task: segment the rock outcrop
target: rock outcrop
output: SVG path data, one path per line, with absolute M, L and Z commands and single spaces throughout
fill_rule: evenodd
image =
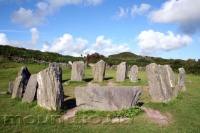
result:
M 62 83 L 62 69 L 59 67 L 50 67 L 38 73 L 37 76 L 38 87 L 37 92 L 37 104 L 40 106 L 45 108 L 49 110 L 56 110 L 62 107 L 63 99 L 64 99 L 64 95 Z
M 36 100 L 36 94 L 38 86 L 37 79 L 37 74 L 33 74 L 33 76 L 32 74 L 27 85 L 25 92 L 23 96 L 22 102 L 32 102 L 35 98 Z
M 138 82 L 138 66 L 137 65 L 133 65 L 131 68 L 129 78 L 131 82 Z
M 109 111 L 120 110 L 124 108 L 129 108 L 137 104 L 141 91 L 141 87 L 139 86 L 117 86 L 113 87 L 109 86 L 104 86 L 106 87 L 76 87 L 75 89 L 76 105 L 82 109 L 87 110 L 96 110 Z
M 97 82 L 102 82 L 104 79 L 105 74 L 106 64 L 103 60 L 100 60 L 100 61 L 96 63 L 93 67 L 93 77 L 94 79 L 93 80 Z
M 85 66 L 83 61 L 75 61 L 74 63 L 73 61 L 72 68 L 71 77 L 71 81 L 82 81 L 83 79 L 84 74 Z
M 125 62 L 123 62 L 118 65 L 117 66 L 116 79 L 117 82 L 123 82 L 127 77 L 127 63 Z
M 167 102 L 173 98 L 174 98 L 175 83 L 174 79 L 174 74 L 170 66 L 168 65 L 158 65 L 154 63 L 152 63 L 146 67 L 146 70 L 148 78 L 149 88 L 149 92 L 151 99 L 152 102 Z

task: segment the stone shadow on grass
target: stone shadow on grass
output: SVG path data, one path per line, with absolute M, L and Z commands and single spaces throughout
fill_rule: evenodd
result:
M 92 78 L 91 78 L 82 79 L 86 82 L 90 82 L 94 79 Z
M 140 107 L 145 103 L 143 102 L 139 102 L 136 104 Z
M 66 100 L 63 102 L 63 108 L 64 110 L 68 110 L 76 107 L 76 99 L 74 98 Z
M 69 81 L 71 79 L 65 79 L 67 80 L 62 80 L 62 83 Z
M 108 77 L 104 78 L 104 80 L 109 80 L 115 78 L 113 77 Z

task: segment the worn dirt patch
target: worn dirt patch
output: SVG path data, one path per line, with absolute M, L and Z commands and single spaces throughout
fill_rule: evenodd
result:
M 76 112 L 80 109 L 77 107 L 74 108 L 69 110 L 66 114 L 61 117 L 63 120 L 68 120 L 70 118 L 74 117 Z
M 91 83 L 93 82 L 88 82 L 87 87 L 99 87 L 101 85 L 93 83 Z
M 171 113 L 167 112 L 165 117 L 164 115 L 163 115 L 159 112 L 161 111 L 150 109 L 151 108 L 141 107 L 141 109 L 145 110 L 145 111 L 147 115 L 150 119 L 150 123 L 156 123 L 161 125 L 165 125 L 169 124 L 172 119 L 172 117 Z
M 107 84 L 107 86 L 117 86 L 119 84 L 114 83 L 111 81 L 110 80 Z

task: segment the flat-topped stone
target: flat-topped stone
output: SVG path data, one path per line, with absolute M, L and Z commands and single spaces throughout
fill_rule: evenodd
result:
M 130 108 L 138 103 L 139 97 L 141 93 L 141 87 L 139 86 L 103 86 L 101 87 L 76 87 L 75 89 L 76 105 L 82 109 L 87 110 L 98 110 L 107 111 L 105 110 L 111 111 L 116 110 L 120 110 L 124 108 Z

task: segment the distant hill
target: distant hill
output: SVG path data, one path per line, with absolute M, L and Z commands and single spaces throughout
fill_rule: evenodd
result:
M 171 66 L 173 70 L 177 72 L 179 68 L 184 67 L 186 71 L 186 73 L 199 74 L 200 74 L 200 58 L 197 62 L 193 59 L 188 59 L 187 61 L 179 59 L 165 59 L 158 57 L 142 56 L 129 52 L 123 52 L 118 54 L 110 55 L 109 55 L 107 59 L 106 57 L 97 53 L 96 53 L 89 55 L 88 53 L 87 57 L 75 57 L 67 55 L 62 55 L 57 53 L 49 52 L 42 52 L 38 50 L 29 50 L 24 48 L 20 48 L 6 45 L 0 45 L 0 62 L 3 60 L 10 60 L 14 58 L 12 57 L 22 58 L 32 62 L 35 60 L 43 61 L 48 62 L 61 62 L 66 63 L 69 61 L 76 61 L 81 60 L 86 61 L 89 63 L 95 63 L 100 60 L 104 60 L 107 64 L 112 65 L 117 65 L 121 63 L 122 62 L 126 62 L 130 65 L 136 65 L 144 67 L 150 63 L 154 63 L 163 65 L 167 64 Z
M 109 57 L 107 58 L 121 58 L 119 59 L 124 58 L 122 59 L 126 58 L 129 59 L 127 58 L 132 59 L 134 59 L 140 57 L 142 56 L 140 56 L 130 52 L 123 52 L 121 53 L 107 56 Z

